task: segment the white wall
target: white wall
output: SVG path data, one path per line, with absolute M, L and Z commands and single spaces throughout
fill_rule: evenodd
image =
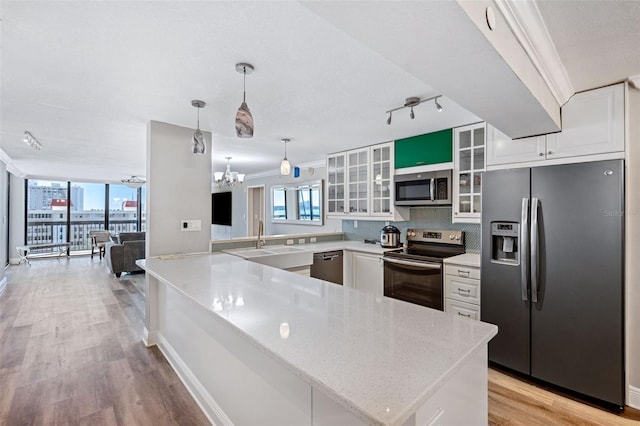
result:
M 19 260 L 14 247 L 25 244 L 24 233 L 25 235 L 25 179 L 16 176 L 12 174 L 10 180 L 10 215 L 9 219 L 10 227 L 9 232 L 10 264 L 17 264 Z
M 342 232 L 342 220 L 330 219 L 324 219 L 324 224 L 321 226 L 292 224 L 272 223 L 270 214 L 271 210 L 271 187 L 280 185 L 295 184 L 326 179 L 326 167 L 315 167 L 312 175 L 308 167 L 301 167 L 300 178 L 293 178 L 293 173 L 289 176 L 283 176 L 274 173 L 266 176 L 247 177 L 243 185 L 232 188 L 232 221 L 231 238 L 247 237 L 247 187 L 265 185 L 265 235 L 275 235 L 332 232 Z M 212 184 L 212 192 L 218 192 L 229 191 L 228 187 L 219 188 L 217 184 Z M 323 189 L 326 190 L 326 181 Z
M 177 253 L 208 252 L 210 244 L 211 224 L 211 193 L 210 188 L 212 172 L 211 161 L 211 133 L 204 132 L 208 145 L 208 153 L 204 155 L 192 155 L 191 150 L 191 139 L 195 129 L 182 127 L 160 122 L 150 121 L 147 130 L 147 224 L 146 257 Z M 201 231 L 185 232 L 181 230 L 181 220 L 201 220 Z
M 0 291 L 6 283 L 5 276 L 5 268 L 3 267 L 7 258 L 7 243 L 9 236 L 6 229 L 7 222 L 9 218 L 7 215 L 7 169 L 4 163 L 0 162 L 0 263 L 1 261 L 0 268 Z
M 628 92 L 627 117 L 628 131 L 626 165 L 626 203 L 625 210 L 626 269 L 625 273 L 626 289 L 625 299 L 626 303 L 626 357 L 628 384 L 636 388 L 640 393 L 640 263 L 637 259 L 640 259 L 640 91 L 630 88 Z M 631 395 L 630 403 L 640 409 L 640 394 Z

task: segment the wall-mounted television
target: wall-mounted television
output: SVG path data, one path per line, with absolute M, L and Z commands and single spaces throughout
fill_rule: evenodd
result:
M 221 192 L 217 193 L 212 193 L 212 224 L 231 226 L 232 224 L 232 192 Z

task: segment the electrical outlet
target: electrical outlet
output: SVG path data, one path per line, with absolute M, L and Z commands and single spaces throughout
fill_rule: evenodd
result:
M 201 229 L 201 220 L 182 220 L 181 223 L 181 231 L 186 232 L 191 232 L 200 231 Z
M 317 238 L 315 237 L 310 237 L 310 243 L 315 243 L 317 242 Z
M 389 221 L 385 221 L 385 226 L 387 226 L 391 223 Z
M 286 245 L 292 245 L 294 244 L 294 240 L 292 239 L 287 239 L 286 241 Z
M 357 229 L 358 227 L 358 221 L 356 220 L 355 219 L 353 223 L 354 229 Z
M 306 240 L 303 238 L 302 238 L 298 240 L 298 244 L 305 244 Z

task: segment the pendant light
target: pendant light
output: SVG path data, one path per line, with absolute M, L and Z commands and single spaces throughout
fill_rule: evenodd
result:
M 285 154 L 283 159 L 280 165 L 280 174 L 283 175 L 289 175 L 291 171 L 291 167 L 290 163 L 287 158 L 286 153 L 286 144 L 291 141 L 288 139 L 282 139 L 282 141 L 285 145 Z
M 251 113 L 246 103 L 246 75 L 250 74 L 254 71 L 254 67 L 250 64 L 246 63 L 238 63 L 236 66 L 236 71 L 243 74 L 243 101 L 236 114 L 235 121 L 236 135 L 240 138 L 252 138 L 254 131 L 254 121 Z
M 191 102 L 192 106 L 196 107 L 198 112 L 197 115 L 197 128 L 193 135 L 192 140 L 192 153 L 195 155 L 202 155 L 206 153 L 206 141 L 203 134 L 199 128 L 199 113 L 200 109 L 206 107 L 206 102 L 199 100 L 192 100 Z

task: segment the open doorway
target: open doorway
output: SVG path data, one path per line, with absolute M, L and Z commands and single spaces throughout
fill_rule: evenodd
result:
M 264 184 L 259 186 L 247 187 L 247 236 L 258 236 L 259 223 L 265 221 L 265 188 Z

